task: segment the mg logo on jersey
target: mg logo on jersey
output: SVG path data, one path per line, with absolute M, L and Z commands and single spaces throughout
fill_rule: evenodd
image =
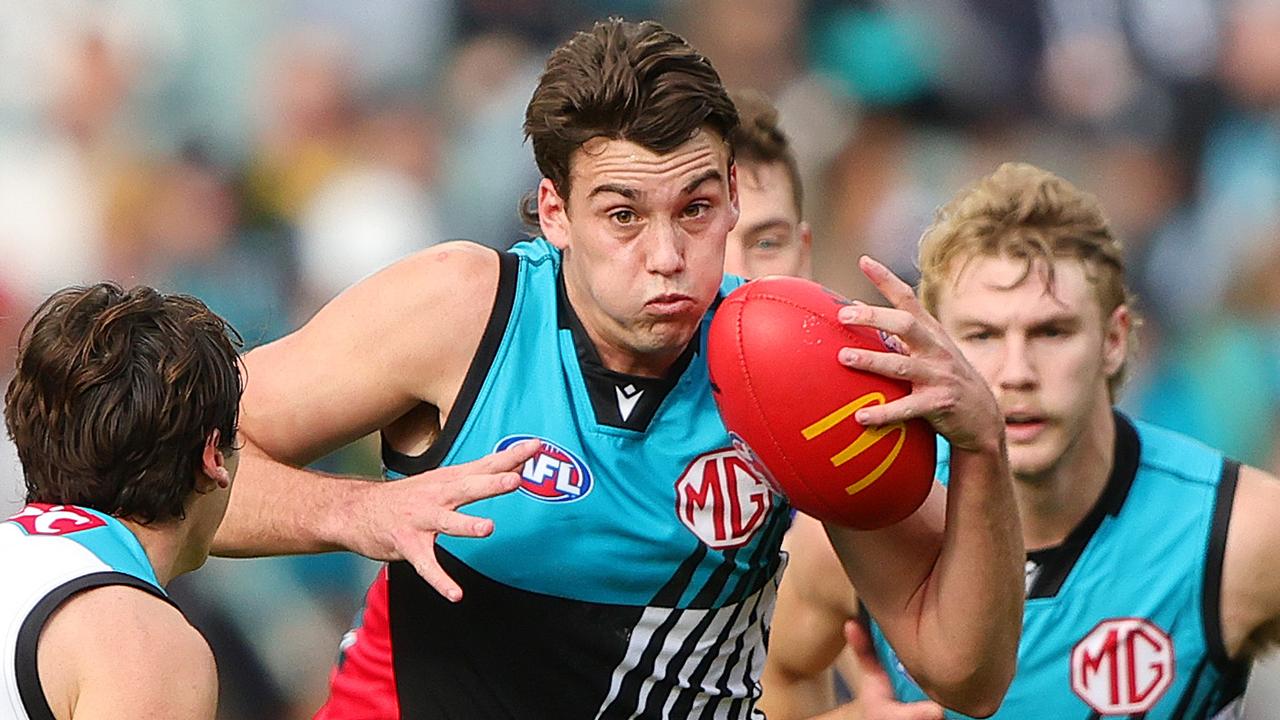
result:
M 763 523 L 773 502 L 769 485 L 753 471 L 736 450 L 727 448 L 699 456 L 691 462 L 676 483 L 676 512 L 683 524 L 707 545 L 716 549 L 726 549 L 746 544 Z
M 521 471 L 522 481 L 519 489 L 522 493 L 540 501 L 557 503 L 570 502 L 584 498 L 591 490 L 593 485 L 591 473 L 584 462 L 564 448 L 548 440 L 530 435 L 518 435 L 505 438 L 496 445 L 495 453 L 523 440 L 532 439 L 540 440 L 542 447 L 538 454 L 526 461 Z
M 72 506 L 31 503 L 9 519 L 22 527 L 28 535 L 61 535 L 104 526 L 108 524 L 99 517 L 80 508 Z
M 1074 647 L 1071 657 L 1071 681 L 1074 692 L 1099 714 L 1129 714 L 1150 711 L 1172 683 L 1175 665 L 1173 641 L 1163 630 L 1144 618 L 1120 618 L 1101 621 Z

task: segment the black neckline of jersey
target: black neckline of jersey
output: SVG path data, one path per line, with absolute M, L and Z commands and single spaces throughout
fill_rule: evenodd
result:
M 662 378 L 643 377 L 614 371 L 604 366 L 596 349 L 578 315 L 568 299 L 562 269 L 557 276 L 557 313 L 559 330 L 570 330 L 580 369 L 597 424 L 644 433 L 666 397 L 674 388 L 697 352 L 701 336 L 701 324 L 685 349 Z M 629 412 L 623 417 L 624 403 Z
M 1088 513 L 1060 545 L 1026 552 L 1026 559 L 1038 565 L 1038 574 L 1027 590 L 1027 599 L 1047 598 L 1056 596 L 1085 549 L 1106 517 L 1117 516 L 1123 507 L 1133 483 L 1139 464 L 1141 441 L 1133 424 L 1121 414 L 1113 411 L 1115 422 L 1114 452 L 1112 469 L 1102 493 Z

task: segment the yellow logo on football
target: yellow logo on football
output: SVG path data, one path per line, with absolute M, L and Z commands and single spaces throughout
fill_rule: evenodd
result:
M 887 426 L 864 429 L 852 443 L 830 458 L 832 465 L 837 468 L 856 457 L 890 433 L 897 432 L 897 438 L 893 447 L 881 463 L 861 478 L 845 488 L 848 495 L 853 495 L 869 486 L 882 476 L 894 462 L 902 449 L 906 436 L 905 424 L 900 421 Z M 811 440 L 838 425 L 862 407 L 872 404 L 885 404 L 887 400 L 881 392 L 871 392 L 845 405 L 803 429 L 801 433 L 806 440 Z

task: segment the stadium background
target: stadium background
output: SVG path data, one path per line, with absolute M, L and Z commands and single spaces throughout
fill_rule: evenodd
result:
M 1271 472 L 1280 469 L 1276 419 L 1280 401 L 1280 3 L 1276 0 L 559 0 L 5 0 L 0 11 L 0 378 L 7 382 L 16 332 L 40 298 L 66 284 L 108 278 L 197 294 L 237 326 L 251 347 L 289 332 L 345 286 L 396 258 L 446 238 L 469 238 L 501 248 L 522 237 L 515 202 L 539 178 L 519 132 L 523 109 L 548 49 L 599 16 L 657 17 L 709 54 L 729 88 L 756 86 L 777 100 L 806 180 L 806 215 L 814 226 L 817 279 L 850 295 L 870 298 L 853 261 L 867 251 L 911 277 L 914 242 L 940 202 L 1005 159 L 1035 162 L 1098 194 L 1128 245 L 1132 277 L 1145 318 L 1137 367 L 1121 404 L 1136 415 L 1185 431 Z M 323 697 L 326 674 L 373 569 L 372 563 L 338 554 L 309 558 L 212 562 L 174 589 L 216 645 L 224 687 L 222 718 L 307 718 Z M 21 475 L 8 439 L 0 441 L 0 511 L 19 504 Z M 367 441 L 321 463 L 329 471 L 377 473 L 376 445 Z M 1280 717 L 1269 669 L 1249 717 Z

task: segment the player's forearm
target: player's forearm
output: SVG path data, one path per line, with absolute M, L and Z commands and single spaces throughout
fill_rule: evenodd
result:
M 829 672 L 798 676 L 766 669 L 762 682 L 763 693 L 757 706 L 772 720 L 804 720 L 818 716 L 827 717 L 824 712 L 833 708 L 836 704 L 832 679 Z
M 233 557 L 249 557 L 324 552 L 351 548 L 347 536 L 355 509 L 370 488 L 370 480 L 330 476 L 295 468 L 272 459 L 251 443 L 243 449 L 226 515 L 215 536 L 212 554 Z
M 974 716 L 993 713 L 1013 677 L 1022 618 L 1024 553 L 1019 522 L 1003 443 L 982 452 L 953 449 L 943 545 L 936 565 L 919 594 L 920 650 L 928 678 L 918 678 L 938 701 Z

